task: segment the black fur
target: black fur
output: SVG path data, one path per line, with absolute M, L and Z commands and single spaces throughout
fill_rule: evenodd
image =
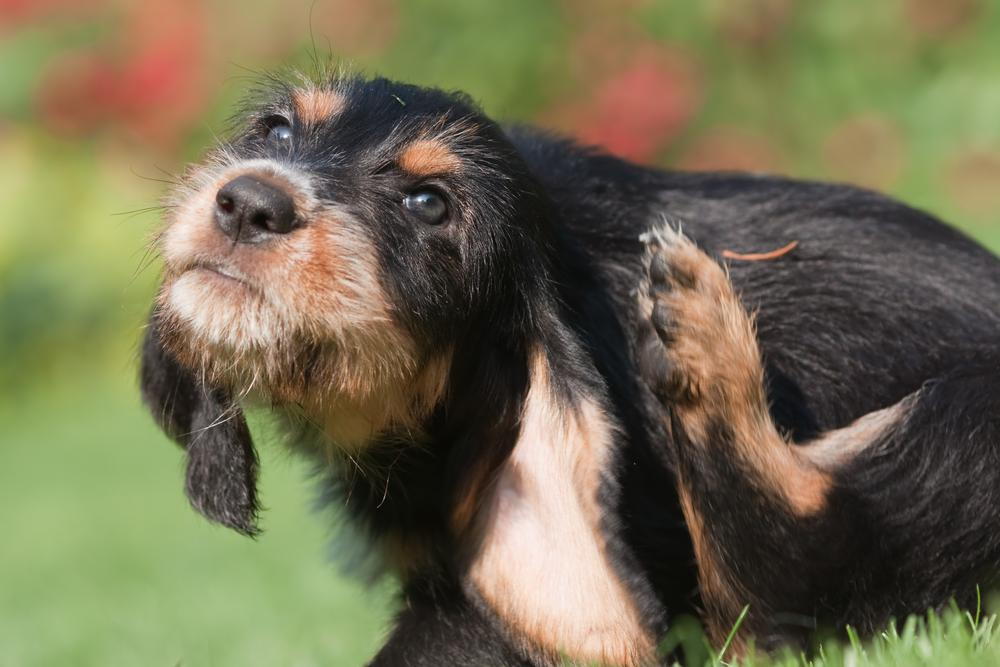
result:
M 693 552 L 674 485 L 680 443 L 669 441 L 664 407 L 646 388 L 636 367 L 637 289 L 644 277 L 642 233 L 669 218 L 708 252 L 769 250 L 797 239 L 800 247 L 781 262 L 733 263 L 731 279 L 758 318 L 774 420 L 801 441 L 922 390 L 909 421 L 842 471 L 831 503 L 837 511 L 814 525 L 791 520 L 775 509 L 726 457 L 727 424 L 716 424 L 719 451 L 694 474 L 717 502 L 709 520 L 730 549 L 759 605 L 775 612 L 875 629 L 890 616 L 943 603 L 989 577 L 1000 553 L 995 388 L 994 366 L 981 355 L 995 348 L 1000 312 L 1000 263 L 980 246 L 930 216 L 879 195 L 855 188 L 741 174 L 688 174 L 640 167 L 528 128 L 499 128 L 462 97 L 380 80 L 347 79 L 332 85 L 346 97 L 346 107 L 326 124 L 282 150 L 260 140 L 259 119 L 287 110 L 292 87 L 281 84 L 253 101 L 228 151 L 247 158 L 267 157 L 293 165 L 317 179 L 319 196 L 355 211 L 378 252 L 380 278 L 399 321 L 428 355 L 452 347 L 455 351 L 445 399 L 425 418 L 417 443 L 405 432 L 384 432 L 359 455 L 364 466 L 389 473 L 364 477 L 349 464 L 326 471 L 348 513 L 377 545 L 389 538 L 428 545 L 429 556 L 402 569 L 404 610 L 374 665 L 541 665 L 552 656 L 532 649 L 465 584 L 462 563 L 463 538 L 449 528 L 449 515 L 476 468 L 496 469 L 517 441 L 531 346 L 541 346 L 552 361 L 558 390 L 566 405 L 592 396 L 622 432 L 601 491 L 608 555 L 653 633 L 663 633 L 672 614 L 699 610 Z M 142 392 L 162 428 L 189 449 L 188 492 L 199 511 L 246 534 L 255 532 L 255 456 L 245 422 L 223 386 L 204 387 L 161 346 L 155 317 L 143 349 Z M 446 227 L 422 227 L 398 212 L 397 194 L 415 186 L 414 180 L 384 164 L 390 143 L 419 135 L 420 128 L 471 120 L 474 129 L 455 151 L 475 167 L 433 182 L 448 195 L 455 219 Z M 759 631 L 784 639 L 799 635 L 778 623 L 761 621 Z
M 186 474 L 185 491 L 193 507 L 207 518 L 249 536 L 258 534 L 257 515 L 259 508 L 256 496 L 258 460 L 243 412 L 222 389 L 208 387 L 196 379 L 191 371 L 182 367 L 163 347 L 160 337 L 158 317 L 153 312 L 142 346 L 141 381 L 143 399 L 164 431 L 186 449 L 188 456 Z

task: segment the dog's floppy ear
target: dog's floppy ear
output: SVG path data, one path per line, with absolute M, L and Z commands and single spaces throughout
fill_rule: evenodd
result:
M 192 372 L 177 362 L 162 345 L 159 319 L 155 310 L 151 315 L 142 348 L 140 380 L 143 399 L 159 426 L 187 451 L 186 493 L 193 507 L 208 518 L 249 536 L 259 533 L 257 525 L 258 506 L 256 488 L 258 460 L 243 412 L 224 390 L 205 386 Z

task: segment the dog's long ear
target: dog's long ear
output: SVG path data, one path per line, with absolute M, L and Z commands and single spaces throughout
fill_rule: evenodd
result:
M 256 487 L 258 460 L 243 412 L 225 391 L 206 386 L 169 354 L 162 344 L 159 317 L 154 309 L 143 341 L 140 378 L 143 399 L 159 426 L 187 451 L 186 493 L 193 507 L 208 518 L 249 536 L 255 536 L 259 531 L 257 524 L 258 505 Z

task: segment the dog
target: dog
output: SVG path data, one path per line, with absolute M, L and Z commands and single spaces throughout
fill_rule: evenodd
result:
M 199 513 L 249 536 L 258 533 L 257 458 L 243 410 L 253 405 L 276 416 L 293 447 L 324 471 L 324 486 L 402 589 L 399 616 L 374 665 L 551 665 L 563 660 L 629 666 L 657 664 L 659 642 L 677 614 L 696 613 L 720 644 L 746 604 L 750 608 L 735 638 L 736 650 L 803 642 L 818 625 L 876 631 L 893 617 L 968 598 L 990 582 L 1000 557 L 1000 386 L 996 352 L 1000 322 L 1000 261 L 976 243 L 931 216 L 861 188 L 738 173 L 683 173 L 640 166 L 533 128 L 497 125 L 465 95 L 361 76 L 336 76 L 310 83 L 277 77 L 251 95 L 232 135 L 186 173 L 154 242 L 165 267 L 141 350 L 141 393 L 158 424 L 187 450 L 186 494 Z

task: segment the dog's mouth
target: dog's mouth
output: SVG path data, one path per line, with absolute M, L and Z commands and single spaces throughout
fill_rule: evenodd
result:
M 234 296 L 241 294 L 262 297 L 263 291 L 252 275 L 232 265 L 219 262 L 199 261 L 183 268 L 176 276 L 189 284 L 195 283 L 211 289 L 213 293 L 222 293 Z
M 243 273 L 232 268 L 219 264 L 213 263 L 201 262 L 193 265 L 187 268 L 183 273 L 193 273 L 197 275 L 205 275 L 209 276 L 213 279 L 221 279 L 228 282 L 237 283 L 246 287 L 252 287 L 251 283 Z

